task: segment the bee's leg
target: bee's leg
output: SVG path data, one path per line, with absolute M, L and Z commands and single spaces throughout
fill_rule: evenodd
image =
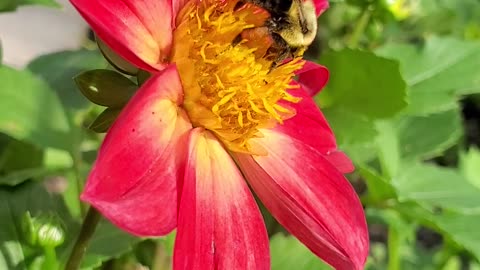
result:
M 275 33 L 271 34 L 273 40 L 273 44 L 269 50 L 270 54 L 274 56 L 273 62 L 272 64 L 272 68 L 276 67 L 281 64 L 285 60 L 292 57 L 292 51 L 290 47 L 286 41 L 279 35 Z

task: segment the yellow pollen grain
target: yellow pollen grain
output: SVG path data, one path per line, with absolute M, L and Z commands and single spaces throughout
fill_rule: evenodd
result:
M 243 30 L 262 26 L 268 14 L 259 12 L 258 7 L 246 4 L 245 8 L 235 9 L 237 1 L 202 0 L 189 2 L 179 14 L 175 31 L 172 61 L 176 63 L 184 89 L 184 107 L 193 125 L 205 128 L 213 132 L 230 151 L 241 152 L 260 155 L 266 152 L 250 143 L 250 139 L 263 137 L 261 130 L 265 128 L 271 128 L 294 115 L 295 111 L 281 102 L 297 103 L 301 100 L 286 91 L 293 91 L 299 87 L 291 83 L 296 71 L 303 66 L 304 61 L 298 58 L 272 69 L 272 61 L 255 52 L 265 52 L 271 44 L 264 44 L 259 41 L 241 41 L 233 46 L 233 40 L 241 34 Z

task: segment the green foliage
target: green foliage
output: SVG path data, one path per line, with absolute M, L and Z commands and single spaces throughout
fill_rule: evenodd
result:
M 0 80 L 2 83 L 2 91 L 0 91 L 0 131 L 18 140 L 25 140 L 42 147 L 52 147 L 67 150 L 71 144 L 69 137 L 70 128 L 68 122 L 65 111 L 58 98 L 46 83 L 28 71 L 19 71 L 3 65 L 0 69 Z
M 477 68 L 480 61 L 480 42 L 467 42 L 451 38 L 432 37 L 427 39 L 423 47 L 419 48 L 411 45 L 401 44 L 387 44 L 377 50 L 378 54 L 387 57 L 398 60 L 401 65 L 402 72 L 409 88 L 410 104 L 407 111 L 412 114 L 430 114 L 452 109 L 457 107 L 457 102 L 462 95 L 476 93 L 480 93 L 480 70 Z
M 405 84 L 400 74 L 397 62 L 376 56 L 370 52 L 364 52 L 357 50 L 346 49 L 338 52 L 332 52 L 325 54 L 322 58 L 322 64 L 335 71 L 331 73 L 330 80 L 325 93 L 328 93 L 326 100 L 343 106 L 356 113 L 360 114 L 373 118 L 382 118 L 392 116 L 406 106 L 406 101 Z M 322 100 L 321 94 L 319 99 Z
M 272 263 L 271 268 L 273 270 L 305 269 L 327 270 L 332 268 L 321 261 L 304 246 L 291 236 L 285 236 L 281 234 L 276 234 L 271 238 L 270 243 Z

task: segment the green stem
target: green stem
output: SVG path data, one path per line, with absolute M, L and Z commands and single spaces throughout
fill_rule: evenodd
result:
M 348 42 L 348 46 L 351 48 L 357 48 L 358 44 L 366 29 L 370 20 L 372 12 L 370 6 L 367 6 L 360 16 L 355 27 L 353 32 Z
M 79 234 L 65 267 L 65 270 L 75 270 L 79 269 L 80 265 L 85 254 L 87 248 L 91 239 L 100 220 L 101 216 L 99 212 L 92 207 L 90 207 L 85 217 Z
M 394 228 L 390 227 L 388 233 L 388 256 L 389 254 L 388 265 L 387 270 L 400 270 L 401 261 L 400 254 L 400 244 L 401 239 L 399 234 Z
M 43 263 L 43 268 L 41 269 L 58 269 L 57 260 L 55 249 L 55 248 L 50 246 L 46 246 L 45 248 L 44 246 L 44 255 L 45 259 Z

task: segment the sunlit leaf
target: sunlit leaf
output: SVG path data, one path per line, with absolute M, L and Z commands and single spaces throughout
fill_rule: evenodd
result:
M 70 128 L 63 107 L 55 93 L 51 90 L 47 84 L 28 71 L 18 71 L 3 65 L 0 69 L 0 80 L 2 83 L 2 88 L 0 92 L 0 131 L 16 139 L 28 141 L 42 147 L 51 147 L 69 150 L 71 144 L 70 137 Z
M 480 70 L 477 65 L 480 61 L 480 42 L 467 42 L 449 38 L 432 37 L 427 40 L 425 46 L 421 49 L 411 45 L 401 44 L 388 44 L 376 51 L 380 55 L 398 60 L 400 62 L 402 72 L 409 87 L 410 104 L 406 110 L 412 114 L 427 114 L 450 110 L 457 107 L 457 101 L 462 95 L 480 92 Z
M 345 107 L 354 112 L 359 113 L 372 118 L 380 118 L 391 117 L 401 110 L 407 105 L 406 98 L 406 85 L 400 73 L 398 62 L 377 56 L 373 53 L 356 50 L 345 49 L 341 51 L 328 53 L 322 57 L 322 64 L 328 67 L 331 73 L 329 82 L 324 92 L 336 105 Z M 321 104 L 322 93 L 319 97 Z

